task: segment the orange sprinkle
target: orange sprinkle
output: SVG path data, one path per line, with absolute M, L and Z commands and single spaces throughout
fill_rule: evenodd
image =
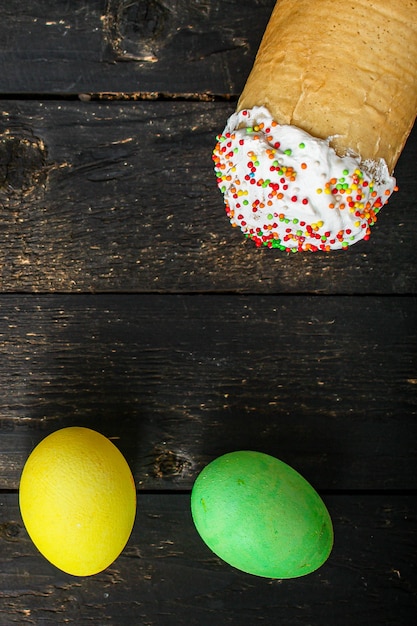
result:
M 306 168 L 307 170 L 307 164 L 303 162 L 302 164 L 301 162 L 301 168 L 305 170 Z

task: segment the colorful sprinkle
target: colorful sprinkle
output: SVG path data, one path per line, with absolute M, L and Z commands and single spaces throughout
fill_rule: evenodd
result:
M 339 158 L 326 143 L 315 140 L 315 157 L 309 160 L 309 135 L 293 127 L 282 127 L 271 119 L 266 109 L 256 108 L 232 115 L 223 134 L 218 135 L 213 157 L 218 186 L 224 195 L 226 212 L 233 226 L 239 226 L 245 235 L 259 247 L 264 246 L 289 252 L 306 251 L 325 251 L 340 248 L 345 249 L 360 239 L 369 239 L 371 226 L 376 222 L 378 213 L 396 187 L 395 180 L 382 170 L 378 178 L 369 176 L 358 160 L 351 157 Z M 329 173 L 323 173 L 325 163 L 330 163 Z

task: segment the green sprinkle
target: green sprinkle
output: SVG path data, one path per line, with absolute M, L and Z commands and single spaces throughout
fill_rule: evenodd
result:
M 285 154 L 289 156 L 292 154 L 292 150 L 291 149 L 287 149 L 284 151 L 284 155 Z
M 344 175 L 348 175 L 349 174 L 349 170 L 348 169 L 344 169 L 343 172 Z
M 269 213 L 267 216 L 268 219 L 271 220 L 273 219 L 273 214 Z
M 298 218 L 293 218 L 293 224 L 298 224 L 299 220 Z
M 296 231 L 297 236 L 300 236 L 301 237 L 303 233 L 303 231 L 301 230 L 297 230 L 299 231 Z
M 243 199 L 243 203 L 246 207 L 249 203 L 249 201 L 245 199 L 244 201 Z
M 305 142 L 304 144 L 303 142 L 299 144 L 299 148 L 302 149 L 306 148 L 305 147 Z
M 247 133 L 251 133 L 253 132 L 253 128 L 251 127 L 247 127 L 246 130 Z

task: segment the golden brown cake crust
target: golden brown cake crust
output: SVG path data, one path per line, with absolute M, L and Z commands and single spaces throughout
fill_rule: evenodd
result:
M 254 65 L 238 103 L 238 110 L 259 105 L 265 105 L 278 123 L 295 125 L 320 138 L 334 137 L 330 143 L 341 156 L 350 150 L 364 159 L 385 160 L 391 173 L 413 125 L 417 111 L 417 0 L 278 0 L 272 14 L 260 46 Z

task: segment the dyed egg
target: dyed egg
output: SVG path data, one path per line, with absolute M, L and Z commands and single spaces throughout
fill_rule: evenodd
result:
M 333 529 L 330 516 L 321 498 L 309 483 L 295 470 L 283 462 L 267 454 L 251 451 L 237 451 L 220 456 L 205 467 L 195 481 L 191 496 L 191 510 L 196 529 L 205 543 L 216 555 L 229 564 L 247 573 L 270 578 L 295 578 L 311 573 L 322 565 L 330 554 L 333 543 Z
M 110 565 L 121 553 L 132 531 L 136 512 L 136 489 L 130 469 L 123 455 L 111 441 L 96 431 L 80 427 L 70 427 L 56 431 L 41 441 L 28 458 L 22 472 L 19 491 L 19 501 L 22 518 L 29 535 L 40 552 L 55 566 L 72 575 L 85 576 L 98 573 Z

